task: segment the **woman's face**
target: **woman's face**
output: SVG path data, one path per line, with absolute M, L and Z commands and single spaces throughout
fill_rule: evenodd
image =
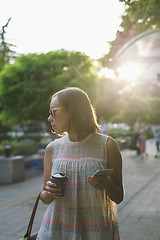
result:
M 64 108 L 59 104 L 58 97 L 55 97 L 51 100 L 49 112 L 50 114 L 48 118 L 48 120 L 51 124 L 52 130 L 58 134 L 60 134 L 67 131 L 68 130 L 69 116 L 68 112 L 66 112 Z

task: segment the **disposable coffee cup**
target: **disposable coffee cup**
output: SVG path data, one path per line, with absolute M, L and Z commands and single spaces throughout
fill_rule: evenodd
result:
M 56 188 L 57 187 L 61 189 L 61 193 L 63 193 L 59 196 L 62 197 L 65 195 L 66 188 L 66 184 L 68 179 L 66 175 L 67 174 L 61 173 L 57 173 L 53 174 L 50 178 L 51 182 L 56 184 Z

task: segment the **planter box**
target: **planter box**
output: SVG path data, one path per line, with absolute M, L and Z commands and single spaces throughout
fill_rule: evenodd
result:
M 0 159 L 0 183 L 11 183 L 23 181 L 25 179 L 24 168 L 24 160 L 23 156 L 15 156 L 9 157 L 1 156 Z

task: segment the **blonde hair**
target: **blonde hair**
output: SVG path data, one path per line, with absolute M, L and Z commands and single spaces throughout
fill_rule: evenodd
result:
M 88 96 L 84 91 L 79 88 L 75 87 L 69 87 L 67 88 L 59 91 L 52 96 L 52 100 L 54 97 L 58 97 L 59 104 L 69 113 L 69 122 L 68 131 L 70 131 L 74 130 L 76 133 L 83 132 L 91 133 L 99 131 L 99 127 L 97 121 L 97 117 L 93 107 Z

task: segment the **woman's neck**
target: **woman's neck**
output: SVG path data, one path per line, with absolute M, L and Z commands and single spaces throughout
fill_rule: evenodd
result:
M 82 140 L 88 136 L 90 134 L 85 132 L 79 133 L 70 132 L 69 131 L 68 136 L 70 140 L 70 141 L 75 142 L 81 141 Z

